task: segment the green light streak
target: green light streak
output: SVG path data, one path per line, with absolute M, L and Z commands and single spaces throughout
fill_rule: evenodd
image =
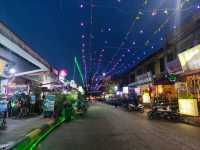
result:
M 64 117 L 63 116 L 62 120 L 54 125 L 49 129 L 35 141 L 30 148 L 30 150 L 32 150 L 36 149 L 36 147 L 40 144 L 38 143 L 42 143 L 40 142 L 46 138 L 44 137 L 47 137 L 51 132 L 65 121 Z
M 76 65 L 79 72 L 79 74 L 81 78 L 83 84 L 84 86 L 84 81 L 82 72 L 80 66 L 78 62 L 77 57 L 75 57 L 74 60 Z
M 52 132 L 59 126 L 63 123 L 64 123 L 66 119 L 65 118 L 63 115 L 60 120 L 60 121 L 55 124 L 51 125 L 51 127 L 46 131 L 40 133 L 38 138 L 37 139 L 33 138 L 28 138 L 26 142 L 24 142 L 28 144 L 23 145 L 25 144 L 20 145 L 15 148 L 12 149 L 15 150 L 36 150 L 38 145 Z

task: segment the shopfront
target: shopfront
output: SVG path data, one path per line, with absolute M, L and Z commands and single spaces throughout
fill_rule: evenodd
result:
M 134 88 L 134 90 L 139 97 L 141 97 L 142 103 L 146 104 L 150 104 L 151 102 L 151 94 L 154 88 L 152 82 L 153 82 L 153 78 L 151 73 L 149 72 L 146 73 L 141 75 L 140 75 L 136 77 L 136 82 L 131 83 L 127 86 L 129 86 L 129 88 Z
M 160 76 L 155 78 L 154 81 L 154 91 L 152 95 L 153 98 L 154 96 L 154 100 L 162 101 L 164 103 L 172 103 L 177 100 L 177 92 L 175 86 L 175 82 L 177 81 L 177 77 L 175 77 L 175 74 L 173 80 L 171 80 L 171 75 L 163 74 L 164 75 L 160 75 Z
M 194 47 L 179 54 L 178 56 L 181 63 L 182 69 L 183 69 L 182 78 L 184 78 L 184 82 L 183 82 L 177 87 L 178 91 L 179 103 L 179 109 L 182 114 L 193 116 L 199 116 L 200 100 L 200 56 L 200 45 L 198 45 Z

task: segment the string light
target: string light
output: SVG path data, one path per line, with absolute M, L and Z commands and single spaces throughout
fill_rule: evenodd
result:
M 166 8 L 164 11 L 164 14 L 168 15 L 168 10 Z
M 84 7 L 82 3 L 80 6 L 80 8 L 83 8 Z
M 81 22 L 80 25 L 83 26 L 84 26 L 84 22 Z
M 128 55 L 127 54 L 131 51 L 132 48 L 129 49 L 127 46 L 128 42 L 130 45 L 131 43 L 126 41 L 130 40 L 129 35 L 132 35 L 131 32 L 127 32 L 127 33 L 122 42 L 122 47 L 119 49 L 124 49 L 123 53 L 118 53 L 116 56 L 123 57 L 123 59 L 118 59 L 118 61 L 114 61 L 117 59 L 111 59 L 113 60 L 108 62 L 114 66 L 109 70 L 116 70 L 119 72 L 123 72 L 124 68 L 126 68 L 126 69 L 130 67 L 134 64 L 134 65 L 138 63 L 140 61 L 136 61 L 138 60 L 144 59 L 137 56 L 140 54 L 140 56 L 147 55 L 150 53 L 145 51 L 143 53 L 139 53 L 139 49 L 140 50 L 142 46 L 150 48 L 154 49 L 154 46 L 149 46 L 154 43 L 152 43 L 152 38 L 150 38 L 146 40 L 144 45 L 142 45 L 141 41 L 137 42 L 137 46 L 134 40 L 132 43 L 133 46 L 134 44 L 134 48 L 136 51 L 136 53 L 132 53 Z M 149 13 L 153 16 L 159 15 L 164 13 L 165 15 L 170 16 L 171 12 L 175 12 L 174 11 L 168 8 L 164 8 L 166 9 L 159 9 L 161 10 L 154 9 Z M 164 32 L 161 32 L 163 30 L 165 26 L 169 24 L 169 19 L 165 19 L 167 20 L 157 28 L 153 33 L 151 37 L 152 37 L 160 32 L 160 34 Z M 141 20 L 141 18 L 147 11 L 146 12 L 143 10 L 139 10 L 137 16 L 135 16 L 134 20 Z M 103 55 L 99 53 L 100 54 L 94 53 L 96 54 L 91 56 L 94 56 L 93 59 L 94 60 L 101 62 L 103 60 L 101 59 L 96 59 L 95 55 L 99 56 L 99 57 L 103 57 Z M 129 61 L 129 59 L 127 59 L 131 56 L 135 56 L 133 57 L 138 59 L 135 61 L 131 61 L 131 63 L 123 63 Z M 144 30 L 146 31 L 146 29 L 143 30 L 139 30 L 139 33 L 137 29 L 136 33 L 144 34 Z M 158 40 L 162 41 L 165 39 L 162 37 L 158 37 Z M 108 44 L 109 39 L 104 41 L 104 44 Z M 103 52 L 104 52 L 104 50 L 100 48 L 100 50 L 98 47 L 98 51 Z M 199 5 L 195 5 L 197 6 L 193 7 L 194 9 L 198 8 L 199 10 Z M 111 28 L 108 28 L 107 31 L 111 32 Z M 101 29 L 102 34 L 104 30 L 105 29 Z M 106 73 L 111 71 L 105 71 L 106 75 L 108 74 Z M 173 28 L 176 29 L 176 27 L 174 24 Z M 145 6 L 147 3 L 147 1 L 145 0 Z M 183 7 L 183 5 L 181 5 L 181 10 Z M 117 68 L 121 68 L 120 70 Z M 114 74 L 114 73 L 115 72 L 111 73 Z M 108 52 L 110 51 L 109 49 Z M 111 42 L 110 44 L 112 44 Z M 119 57 L 115 57 L 117 58 Z M 106 32 L 106 29 L 105 30 Z M 146 37 L 146 34 L 145 35 Z M 128 48 L 125 48 L 126 47 Z
M 81 38 L 84 39 L 85 37 L 85 35 L 82 35 Z
M 154 16 L 158 15 L 157 14 L 157 11 L 155 10 L 154 9 L 151 15 Z

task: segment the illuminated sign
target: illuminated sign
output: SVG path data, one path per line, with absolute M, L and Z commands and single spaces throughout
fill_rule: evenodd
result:
M 123 87 L 123 94 L 128 94 L 129 92 L 129 88 L 127 87 Z
M 78 86 L 78 91 L 82 93 L 83 94 L 84 94 L 84 90 L 82 86 Z
M 64 83 L 65 81 L 66 76 L 68 75 L 68 71 L 64 69 L 60 71 L 59 74 L 59 80 Z
M 141 91 L 140 87 L 136 87 L 138 88 L 134 88 L 135 93 L 138 95 L 142 94 L 140 92 L 140 89 Z
M 178 55 L 183 71 L 189 71 L 197 69 L 200 69 L 200 45 L 198 45 L 190 49 L 179 54 Z
M 127 86 L 132 87 L 136 87 L 136 86 L 150 83 L 153 81 L 153 77 L 151 73 L 149 72 L 146 73 L 141 75 L 140 75 L 136 77 L 136 82 L 131 83 Z
M 150 100 L 150 96 L 149 93 L 145 92 L 142 97 L 143 101 L 143 103 L 147 103 L 147 104 L 151 102 Z
M 166 64 L 166 65 L 168 73 L 171 73 L 169 74 L 173 73 L 177 74 L 175 73 L 181 73 L 182 71 L 182 67 L 179 60 L 177 59 L 174 60 L 169 62 Z
M 196 99 L 180 99 L 178 100 L 179 106 L 180 115 L 181 114 L 193 116 L 199 116 L 197 101 Z
M 176 75 L 172 74 L 171 73 L 168 77 L 168 80 L 171 82 L 175 82 L 177 79 Z
M 0 75 L 3 75 L 4 73 L 5 65 L 8 63 L 2 59 L 0 59 Z

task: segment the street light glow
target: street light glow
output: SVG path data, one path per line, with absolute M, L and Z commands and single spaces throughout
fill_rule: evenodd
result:
M 13 68 L 12 67 L 9 71 L 10 74 L 15 74 L 16 72 L 17 71 Z

